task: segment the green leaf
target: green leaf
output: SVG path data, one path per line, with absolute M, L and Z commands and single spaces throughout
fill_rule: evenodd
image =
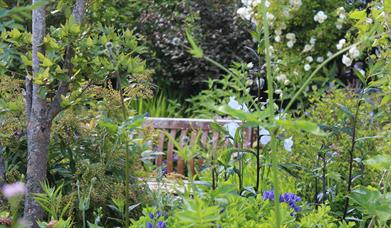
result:
M 364 165 L 365 164 L 377 170 L 381 171 L 386 170 L 391 168 L 391 156 L 385 154 L 383 155 L 377 155 L 368 159 L 364 161 Z
M 197 45 L 193 37 L 189 31 L 187 29 L 186 31 L 186 35 L 187 39 L 191 46 L 191 49 L 188 51 L 196 58 L 202 58 L 203 56 L 203 52 L 201 48 Z
M 328 134 L 321 130 L 319 126 L 315 123 L 309 121 L 303 120 L 297 120 L 293 121 L 289 120 L 277 120 L 277 125 L 279 125 L 283 127 L 295 130 L 300 130 L 308 132 L 315 135 L 324 136 L 328 135 Z
M 350 117 L 353 118 L 354 116 L 354 114 L 345 106 L 341 104 L 337 104 L 338 107 L 346 114 Z

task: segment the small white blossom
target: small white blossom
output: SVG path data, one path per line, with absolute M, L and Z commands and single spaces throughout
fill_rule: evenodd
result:
M 251 10 L 249 8 L 245 7 L 242 7 L 237 10 L 237 14 L 243 19 L 246 20 L 250 20 L 251 18 Z
M 293 8 L 298 8 L 302 5 L 302 1 L 300 0 L 290 0 L 290 3 Z
M 315 45 L 316 42 L 316 38 L 312 37 L 311 36 L 310 43 L 310 44 Z
M 275 34 L 277 35 L 281 35 L 282 33 L 282 32 L 281 28 L 279 28 L 275 30 Z
M 311 68 L 310 64 L 305 64 L 304 66 L 304 70 L 307 71 L 309 71 Z
M 304 46 L 304 48 L 302 52 L 308 52 L 312 50 L 313 49 L 313 45 L 307 44 Z
M 286 36 L 287 39 L 290 40 L 296 40 L 296 37 L 294 33 L 287 33 Z
M 278 94 L 282 94 L 282 90 L 278 89 L 274 91 L 276 92 L 274 93 Z
M 329 51 L 328 50 L 327 55 L 328 58 L 332 56 L 333 54 L 333 53 Z
M 344 39 L 340 39 L 342 40 L 339 40 L 338 44 L 336 46 L 338 50 L 341 50 L 346 42 L 346 40 Z
M 281 41 L 281 37 L 278 35 L 274 37 L 275 42 L 280 42 Z
M 366 23 L 368 24 L 372 24 L 373 23 L 373 19 L 371 18 L 366 18 Z
M 291 152 L 293 144 L 293 140 L 291 136 L 290 138 L 284 139 L 284 146 L 285 150 L 288 150 L 286 151 Z
M 290 81 L 291 80 L 286 79 L 284 82 L 284 85 L 289 85 Z
M 287 80 L 287 76 L 284 74 L 278 74 L 280 75 L 276 76 L 277 81 L 282 82 Z
M 311 56 L 307 56 L 309 57 L 306 57 L 306 61 L 311 62 L 309 63 L 313 62 L 313 58 Z
M 360 55 L 360 51 L 359 50 L 356 46 L 352 46 L 349 50 L 349 54 L 351 58 L 355 59 L 356 58 Z
M 324 58 L 321 56 L 320 56 L 316 58 L 316 60 L 319 64 L 320 63 L 324 61 Z
M 314 17 L 314 21 L 315 21 L 321 24 L 327 19 L 327 15 L 322 11 L 318 11 L 316 15 Z
M 346 55 L 343 55 L 342 62 L 344 64 L 349 67 L 350 65 L 351 67 L 352 61 L 353 60 Z
M 294 46 L 294 42 L 290 40 L 290 41 L 287 42 L 287 46 L 290 48 L 292 48 Z
M 249 62 L 247 65 L 248 70 L 249 69 L 252 69 L 253 67 L 254 66 L 252 62 Z
M 337 29 L 340 30 L 341 30 L 343 26 L 341 25 L 343 24 L 337 23 L 336 26 Z

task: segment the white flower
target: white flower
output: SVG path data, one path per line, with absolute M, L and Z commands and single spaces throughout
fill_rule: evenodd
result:
M 246 20 L 250 20 L 251 18 L 251 10 L 249 8 L 245 7 L 242 7 L 237 10 L 237 14 L 243 19 Z
M 246 6 L 251 6 L 253 4 L 253 0 L 242 0 L 242 3 Z
M 310 62 L 310 64 L 313 60 L 314 59 L 310 56 L 308 56 L 307 58 L 306 56 L 306 61 Z
M 285 150 L 288 150 L 286 151 L 291 152 L 293 144 L 293 141 L 291 136 L 290 138 L 284 139 L 284 146 Z
M 308 52 L 312 50 L 313 49 L 313 45 L 307 44 L 306 44 L 302 52 Z
M 278 89 L 276 90 L 275 91 L 276 94 L 281 94 L 282 92 L 282 90 Z
M 350 67 L 352 63 L 352 59 L 350 59 L 347 55 L 343 55 L 342 62 L 344 64 L 349 67 L 349 65 Z
M 320 56 L 316 58 L 316 60 L 319 64 L 320 63 L 324 61 L 324 57 Z
M 373 19 L 371 18 L 366 18 L 366 23 L 368 24 L 372 24 L 373 23 Z
M 360 54 L 360 52 L 358 48 L 354 45 L 355 46 L 353 46 L 349 49 L 349 53 L 350 57 L 354 59 L 358 57 Z
M 287 79 L 284 81 L 284 85 L 288 85 L 290 82 L 291 81 Z
M 290 2 L 291 6 L 295 8 L 299 8 L 302 4 L 302 1 L 300 0 L 290 0 Z
M 266 0 L 265 3 L 265 5 L 267 8 L 270 7 L 270 2 Z M 259 3 L 261 0 L 258 0 Z M 258 1 L 256 0 L 253 2 Z
M 268 144 L 271 140 L 270 132 L 267 130 L 263 128 L 259 131 L 259 135 L 261 135 L 260 139 L 260 143 L 263 145 L 264 145 Z
M 333 53 L 329 51 L 328 50 L 327 55 L 328 58 L 332 56 L 333 54 Z
M 311 68 L 310 64 L 305 64 L 304 66 L 304 70 L 307 71 L 309 71 Z
M 281 28 L 279 28 L 275 30 L 275 34 L 277 35 L 281 35 L 282 33 L 282 32 Z
M 5 198 L 9 199 L 13 197 L 19 196 L 23 196 L 25 192 L 25 184 L 21 182 L 16 182 L 12 184 L 7 184 L 3 186 L 2 192 Z
M 288 33 L 287 32 L 286 37 L 288 40 L 292 40 L 296 41 L 296 38 L 294 33 Z
M 310 43 L 310 44 L 315 45 L 316 42 L 316 38 L 312 37 L 311 36 Z
M 287 80 L 287 78 L 285 74 L 281 74 L 277 76 L 276 77 L 277 81 L 281 81 L 280 82 Z
M 281 37 L 278 35 L 274 37 L 275 42 L 280 42 L 281 41 Z
M 290 41 L 287 42 L 287 46 L 290 48 L 292 48 L 294 46 L 294 42 L 290 40 Z
M 249 62 L 247 65 L 248 70 L 249 69 L 252 69 L 253 67 L 254 66 L 252 62 Z
M 336 46 L 338 50 L 341 50 L 346 42 L 346 40 L 344 39 L 340 39 L 342 40 L 339 40 L 338 44 Z
M 231 139 L 236 137 L 235 136 L 236 132 L 239 127 L 239 124 L 234 122 L 232 122 L 224 125 L 225 127 L 228 131 L 230 136 L 233 137 L 229 139 L 231 142 L 232 144 L 233 140 L 234 139 Z
M 342 29 L 342 24 L 337 23 L 336 26 L 336 27 L 338 30 Z
M 270 24 L 273 24 L 274 19 L 275 21 L 275 16 L 272 14 L 268 12 L 266 14 L 267 19 Z
M 232 108 L 233 109 L 237 110 L 241 110 L 245 112 L 249 112 L 249 111 L 246 105 L 244 104 L 242 105 L 238 103 L 240 102 L 236 101 L 235 97 L 230 97 L 230 102 L 229 100 L 228 106 Z
M 314 21 L 315 21 L 321 24 L 327 19 L 327 15 L 322 11 L 318 11 L 316 15 L 314 17 Z

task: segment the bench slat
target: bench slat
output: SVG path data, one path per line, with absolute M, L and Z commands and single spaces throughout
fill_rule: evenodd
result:
M 186 174 L 184 172 L 184 162 L 183 158 L 178 156 L 177 167 L 177 172 L 182 175 Z M 185 138 L 187 137 L 188 129 L 183 129 L 181 132 L 179 140 L 179 142 L 182 149 L 185 145 Z
M 168 173 L 169 173 L 173 172 L 174 162 L 174 156 L 173 158 L 174 152 L 174 146 L 173 142 L 169 139 L 168 141 L 167 152 L 167 169 Z M 174 139 L 175 139 L 176 134 L 177 130 L 176 129 L 172 129 L 170 132 L 171 137 Z
M 158 144 L 157 151 L 160 152 L 164 152 L 164 140 L 165 136 L 163 132 L 164 131 L 160 131 L 159 139 Z M 161 166 L 163 161 L 163 155 L 158 155 L 156 159 L 156 164 L 157 166 Z

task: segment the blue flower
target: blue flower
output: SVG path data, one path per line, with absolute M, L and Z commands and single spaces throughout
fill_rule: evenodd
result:
M 150 219 L 154 219 L 154 214 L 150 213 L 148 214 L 150 218 Z
M 274 192 L 272 191 L 265 191 L 263 194 L 262 199 L 265 200 L 269 200 L 273 201 L 274 199 Z
M 165 222 L 161 221 L 160 220 L 157 224 L 157 228 L 166 228 L 166 226 Z
M 161 217 L 161 212 L 159 211 L 156 212 L 156 217 L 159 218 Z
M 146 224 L 146 228 L 153 228 L 154 226 L 152 223 L 148 222 Z
M 301 198 L 295 194 L 293 193 L 283 193 L 285 194 L 280 194 L 279 198 L 279 202 L 288 204 L 290 208 L 292 208 L 295 212 L 299 212 L 301 209 L 301 207 L 297 206 L 297 202 L 301 202 Z M 265 191 L 262 198 L 264 200 L 269 200 L 273 201 L 274 199 L 274 192 L 272 191 Z M 294 216 L 294 212 L 290 215 Z

